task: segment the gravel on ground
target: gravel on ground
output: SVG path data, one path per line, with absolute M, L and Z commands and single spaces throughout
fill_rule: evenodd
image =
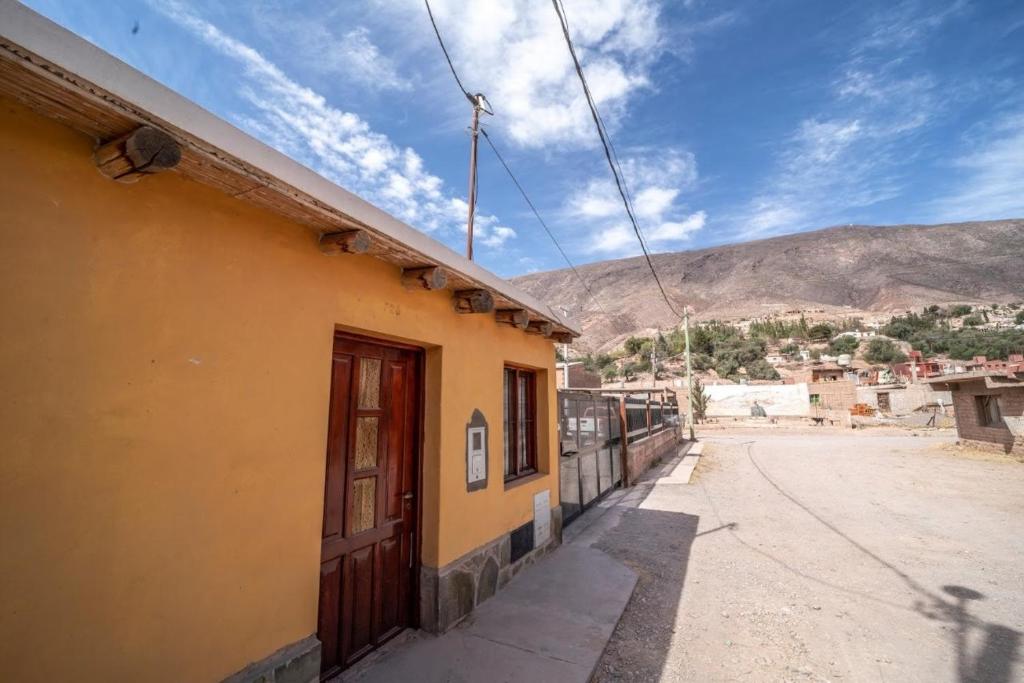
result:
M 607 511 L 607 527 L 593 543 L 640 574 L 638 585 L 598 666 L 595 678 L 600 681 L 959 681 L 1004 683 L 1024 679 L 1024 466 L 1012 459 L 960 457 L 947 432 L 913 435 L 880 431 L 805 430 L 716 430 L 705 439 L 705 454 L 690 484 L 659 483 L 656 471 Z

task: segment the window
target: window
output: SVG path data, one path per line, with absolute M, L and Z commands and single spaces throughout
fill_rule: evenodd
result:
M 820 394 L 813 394 L 813 393 L 809 395 L 810 405 L 820 405 L 821 401 L 820 400 Z
M 976 396 L 976 405 L 979 424 L 983 426 L 997 426 L 1002 422 L 1002 418 L 999 404 L 997 396 L 991 395 Z
M 508 367 L 504 368 L 504 474 L 507 481 L 536 471 L 536 376 L 534 372 L 517 368 Z

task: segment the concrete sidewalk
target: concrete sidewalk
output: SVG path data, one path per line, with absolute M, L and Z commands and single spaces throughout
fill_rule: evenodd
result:
M 418 631 L 385 646 L 365 664 L 343 674 L 334 681 L 369 683 L 378 681 L 459 682 L 493 682 L 508 681 L 557 682 L 588 681 L 637 583 L 636 573 L 599 550 L 582 545 L 570 544 L 561 547 L 516 577 L 509 585 L 473 612 L 464 622 L 438 638 Z

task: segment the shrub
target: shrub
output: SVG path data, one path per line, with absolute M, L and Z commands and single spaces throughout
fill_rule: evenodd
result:
M 891 340 L 875 338 L 869 341 L 864 357 L 868 362 L 881 364 L 888 363 L 902 362 L 906 360 L 906 356 Z
M 1015 316 L 1014 320 L 1016 324 L 1021 325 L 1019 324 L 1024 324 L 1024 311 L 1019 311 Z
M 779 353 L 785 355 L 796 355 L 800 353 L 800 348 L 798 344 L 794 343 L 790 343 L 780 348 Z
M 780 378 L 779 373 L 766 360 L 758 360 L 746 366 L 747 374 L 750 379 L 759 380 L 775 380 Z
M 852 354 L 859 348 L 859 340 L 851 336 L 838 336 L 829 343 L 829 351 L 831 355 Z
M 831 338 L 835 331 L 832 325 L 825 323 L 819 323 L 810 327 L 808 331 L 808 337 L 812 340 L 825 340 Z
M 970 305 L 956 305 L 950 306 L 947 310 L 947 315 L 950 317 L 960 317 L 965 316 L 971 313 L 973 309 Z
M 981 315 L 974 314 L 968 316 L 963 319 L 963 325 L 967 327 L 977 327 L 982 325 L 985 321 Z

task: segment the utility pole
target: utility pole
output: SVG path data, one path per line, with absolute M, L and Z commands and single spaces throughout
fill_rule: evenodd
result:
M 652 341 L 651 358 L 652 380 L 652 389 L 656 389 L 657 375 L 657 341 L 658 337 L 655 337 Z M 660 327 L 658 330 L 658 336 L 660 336 Z
M 468 206 L 467 233 L 467 242 L 466 255 L 469 260 L 473 260 L 473 239 L 475 210 L 477 191 L 477 155 L 479 131 L 479 121 L 481 112 L 491 114 L 486 98 L 483 94 L 479 93 L 475 95 L 466 95 L 473 107 L 472 121 L 470 130 L 471 136 Z
M 693 427 L 694 409 L 693 384 L 689 334 L 689 314 L 688 307 L 684 307 L 684 329 L 685 351 L 688 391 L 688 416 L 690 440 L 695 440 L 694 425 Z
M 569 346 L 568 344 L 562 344 L 563 354 L 563 389 L 570 389 L 569 368 L 569 358 L 568 354 Z

